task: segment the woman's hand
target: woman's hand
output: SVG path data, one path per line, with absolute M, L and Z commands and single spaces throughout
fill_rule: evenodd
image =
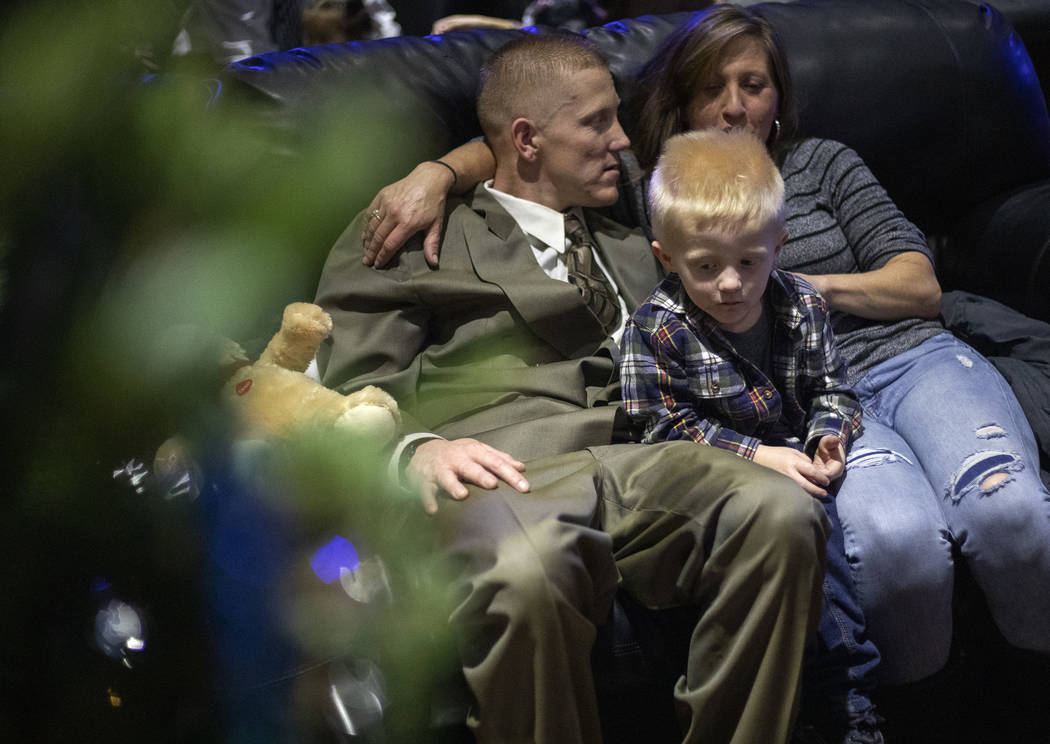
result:
M 369 219 L 363 235 L 363 251 L 362 262 L 366 265 L 383 266 L 391 259 L 411 236 L 422 230 L 426 232 L 423 242 L 425 258 L 431 266 L 437 266 L 441 232 L 447 195 L 453 183 L 453 176 L 449 169 L 438 163 L 428 161 L 418 165 L 405 177 L 383 188 L 368 206 Z
M 437 268 L 447 194 L 465 194 L 481 182 L 493 177 L 495 169 L 495 159 L 487 144 L 482 141 L 471 141 L 452 150 L 438 161 L 427 161 L 420 164 L 406 177 L 382 189 L 368 206 L 369 220 L 363 235 L 363 264 L 382 267 L 396 254 L 410 237 L 421 230 L 427 231 L 423 243 L 425 258 L 430 266 Z
M 805 490 L 813 496 L 823 497 L 827 495 L 825 487 L 830 484 L 830 479 L 805 454 L 790 447 L 780 446 L 759 445 L 754 456 L 754 462 L 786 475 L 797 483 Z

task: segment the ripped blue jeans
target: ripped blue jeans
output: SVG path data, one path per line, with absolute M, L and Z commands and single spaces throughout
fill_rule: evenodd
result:
M 952 635 L 951 604 L 954 580 L 953 545 L 967 564 L 985 596 L 995 622 L 1008 642 L 1020 648 L 1050 652 L 1050 498 L 1039 477 L 1037 448 L 1031 429 L 1008 384 L 989 362 L 947 332 L 873 368 L 855 388 L 864 409 L 864 432 L 852 447 L 837 499 L 848 559 L 867 621 L 869 635 L 881 652 L 879 683 L 894 685 L 918 680 L 939 671 L 947 661 Z

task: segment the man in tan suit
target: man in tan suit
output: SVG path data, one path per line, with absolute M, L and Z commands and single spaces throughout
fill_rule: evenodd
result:
M 445 551 L 457 569 L 450 620 L 460 634 L 463 668 L 477 701 L 469 722 L 479 742 L 599 742 L 600 732 L 589 660 L 596 624 L 604 622 L 618 586 L 648 607 L 699 606 L 703 611 L 692 636 L 685 673 L 674 689 L 687 741 L 749 743 L 787 741 L 795 711 L 803 647 L 819 607 L 826 523 L 821 506 L 787 478 L 729 454 L 687 442 L 633 444 L 619 400 L 615 344 L 628 314 L 659 280 L 659 270 L 644 238 L 586 209 L 611 204 L 617 199 L 618 153 L 629 144 L 616 117 L 618 99 L 605 61 L 576 37 L 528 36 L 496 51 L 483 72 L 478 114 L 497 161 L 496 176 L 462 203 L 449 205 L 439 271 L 428 268 L 418 240 L 383 270 L 361 263 L 361 236 L 371 215 L 361 214 L 334 246 L 321 278 L 317 301 L 334 316 L 335 329 L 319 360 L 325 384 L 347 391 L 372 382 L 398 398 L 411 431 L 399 453 L 406 481 L 419 491 Z M 582 218 L 598 287 L 580 291 L 578 241 L 573 220 Z

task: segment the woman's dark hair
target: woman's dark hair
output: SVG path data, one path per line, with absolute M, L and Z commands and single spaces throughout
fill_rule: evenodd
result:
M 779 105 L 777 115 L 780 127 L 772 133 L 767 144 L 771 151 L 794 135 L 796 123 L 792 85 L 785 55 L 770 24 L 763 18 L 747 9 L 731 5 L 715 5 L 666 38 L 654 56 L 637 74 L 633 89 L 638 92 L 633 99 L 635 130 L 632 134 L 633 149 L 642 167 L 648 171 L 655 165 L 664 143 L 670 137 L 688 129 L 684 110 L 695 93 L 713 73 L 729 43 L 746 36 L 759 40 L 768 55 L 774 85 L 778 93 Z

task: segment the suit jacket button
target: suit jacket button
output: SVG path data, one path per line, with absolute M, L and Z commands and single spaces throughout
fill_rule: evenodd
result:
M 763 392 L 763 398 L 767 400 L 771 399 L 773 395 L 772 390 L 768 388 L 766 388 Z

